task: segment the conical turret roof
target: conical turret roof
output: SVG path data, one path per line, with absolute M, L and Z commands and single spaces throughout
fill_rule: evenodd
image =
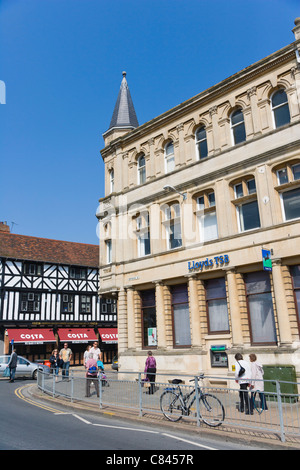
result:
M 130 93 L 126 78 L 126 72 L 123 72 L 123 78 L 121 84 L 120 89 L 108 131 L 109 130 L 115 128 L 135 128 L 139 126 L 137 118 L 132 99 Z

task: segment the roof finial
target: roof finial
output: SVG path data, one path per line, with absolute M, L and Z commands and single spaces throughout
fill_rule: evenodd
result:
M 126 73 L 127 75 L 126 71 L 123 71 L 122 73 L 123 77 L 126 77 Z

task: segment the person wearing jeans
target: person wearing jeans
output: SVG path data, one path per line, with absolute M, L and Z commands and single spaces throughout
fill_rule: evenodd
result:
M 245 414 L 253 414 L 253 403 L 250 399 L 248 391 L 248 386 L 250 385 L 252 376 L 251 375 L 251 367 L 249 362 L 243 360 L 243 356 L 238 352 L 235 356 L 236 363 L 235 364 L 235 375 L 236 383 L 239 383 L 240 387 L 239 397 L 240 399 L 240 403 L 239 412 L 245 412 Z M 239 375 L 241 368 L 245 369 L 244 374 Z
M 70 363 L 72 356 L 72 350 L 68 347 L 68 343 L 64 343 L 64 346 L 62 350 L 61 348 L 59 355 L 61 360 L 62 359 L 63 360 L 62 373 L 63 379 L 67 378 L 68 380 L 69 375 L 69 371 Z

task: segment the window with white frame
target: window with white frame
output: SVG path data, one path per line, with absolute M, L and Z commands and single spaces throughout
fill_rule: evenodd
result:
M 92 296 L 88 295 L 81 295 L 80 298 L 80 313 L 83 314 L 87 313 L 91 313 L 92 309 Z
M 138 184 L 140 185 L 145 183 L 146 181 L 146 164 L 145 157 L 146 156 L 142 155 L 138 158 L 137 164 L 138 168 Z
M 215 197 L 215 193 L 209 190 L 197 197 L 196 198 L 196 215 L 198 220 L 199 228 L 200 240 L 203 242 L 211 240 L 218 238 L 218 230 L 216 208 Z
M 61 309 L 62 313 L 74 313 L 74 295 L 72 294 L 63 294 L 61 295 L 62 299 L 61 304 Z
M 137 241 L 138 257 L 142 257 L 151 254 L 150 239 L 150 235 L 149 212 L 145 211 L 137 215 L 136 220 L 136 233 Z
M 244 117 L 243 113 L 241 109 L 238 109 L 231 114 L 230 123 L 231 121 L 231 127 L 232 137 L 234 145 L 236 145 L 245 141 L 246 141 L 246 133 L 245 128 Z
M 165 218 L 164 222 L 165 230 L 166 230 L 167 248 L 168 250 L 178 248 L 182 246 L 181 224 L 180 207 L 179 203 L 173 203 L 164 208 L 164 214 Z
M 174 147 L 173 142 L 169 142 L 165 147 L 165 172 L 168 173 L 172 172 L 175 168 L 175 164 Z
M 41 296 L 39 293 L 29 292 L 27 293 L 22 293 L 21 296 L 21 307 L 20 305 L 21 312 L 25 312 L 34 313 L 40 312 L 41 302 Z
M 274 123 L 275 128 L 278 128 L 287 124 L 290 122 L 290 114 L 287 95 L 284 89 L 280 89 L 273 94 L 271 98 L 271 102 L 273 115 Z
M 286 221 L 300 218 L 300 162 L 291 162 L 281 167 L 276 170 L 276 177 L 278 185 L 276 189 L 278 191 L 280 198 L 283 216 Z
M 255 178 L 248 177 L 248 179 L 244 179 L 234 185 L 234 194 L 235 200 L 233 201 L 236 207 L 239 232 L 242 232 L 254 229 L 260 227 L 260 218 L 258 205 L 256 191 L 256 187 Z
M 197 154 L 197 158 L 200 160 L 207 157 L 208 153 L 207 141 L 206 130 L 204 126 L 203 126 L 198 129 L 197 130 L 195 135 L 196 141 Z

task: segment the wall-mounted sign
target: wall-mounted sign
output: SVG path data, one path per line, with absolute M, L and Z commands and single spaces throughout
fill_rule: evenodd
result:
M 268 250 L 262 249 L 263 268 L 263 270 L 268 271 L 272 271 L 272 265 L 271 254 L 270 250 Z
M 198 270 L 202 271 L 204 269 L 202 268 L 215 267 L 221 267 L 229 263 L 229 257 L 226 253 L 225 255 L 222 255 L 216 256 L 212 258 L 206 258 L 205 260 L 195 261 L 189 261 L 188 264 L 188 270 L 191 271 Z

